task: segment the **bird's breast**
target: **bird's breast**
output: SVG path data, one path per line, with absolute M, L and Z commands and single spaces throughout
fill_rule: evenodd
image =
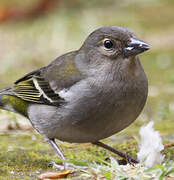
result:
M 93 81 L 93 84 L 86 83 L 86 87 L 77 88 L 78 92 L 75 93 L 76 95 L 64 110 L 65 119 L 67 126 L 67 132 L 71 131 L 71 136 L 73 133 L 73 136 L 65 138 L 65 136 L 62 136 L 63 140 L 74 142 L 93 142 L 105 138 L 114 134 L 120 131 L 125 128 L 133 122 L 138 116 L 142 110 L 145 104 L 147 96 L 147 81 L 146 76 L 142 78 L 136 78 L 133 83 L 129 80 L 126 82 L 121 81 L 109 82 L 99 85 L 99 79 L 96 86 Z

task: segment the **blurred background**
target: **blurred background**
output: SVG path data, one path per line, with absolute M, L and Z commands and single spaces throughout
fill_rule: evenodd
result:
M 155 123 L 155 127 L 160 133 L 166 148 L 165 150 L 166 158 L 174 159 L 174 146 L 170 146 L 174 141 L 174 0 L 87 0 L 14 0 L 0 0 L 0 89 L 11 86 L 13 82 L 29 72 L 48 64 L 57 57 L 64 53 L 78 49 L 89 34 L 97 28 L 104 26 L 114 25 L 127 27 L 133 30 L 138 37 L 151 45 L 151 50 L 140 55 L 141 61 L 147 74 L 149 81 L 149 94 L 147 103 L 142 113 L 133 124 L 118 134 L 104 140 L 114 147 L 125 151 L 135 156 L 138 149 L 139 137 L 138 132 L 141 126 L 153 120 Z M 18 176 L 24 180 L 24 175 L 30 178 L 43 171 L 47 171 L 49 162 L 54 159 L 58 160 L 57 156 L 39 134 L 34 132 L 29 121 L 20 115 L 1 110 L 0 111 L 0 178 L 6 180 L 12 176 Z M 77 145 L 58 142 L 60 146 L 67 158 L 82 161 L 103 163 L 112 154 L 103 149 L 87 145 Z
M 172 141 L 174 137 L 173 131 L 174 127 L 174 22 L 174 0 L 116 0 L 95 0 L 91 1 L 77 0 L 22 0 L 0 0 L 0 88 L 4 88 L 9 86 L 17 79 L 27 73 L 40 67 L 48 64 L 57 57 L 64 53 L 78 49 L 89 34 L 98 27 L 113 25 L 124 26 L 132 29 L 139 38 L 147 42 L 152 46 L 151 50 L 140 55 L 144 68 L 149 80 L 149 97 L 144 111 L 135 123 L 121 133 L 126 135 L 130 132 L 135 135 L 138 131 L 140 126 L 152 120 L 155 121 L 155 126 L 164 138 Z M 8 129 L 29 128 L 30 126 L 29 122 L 22 117 L 4 111 L 0 111 L 0 128 L 1 132 Z

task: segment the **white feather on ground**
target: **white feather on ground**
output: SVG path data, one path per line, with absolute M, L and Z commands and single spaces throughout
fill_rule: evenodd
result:
M 164 148 L 163 143 L 162 145 L 162 140 L 158 131 L 155 131 L 153 128 L 154 122 L 152 121 L 145 126 L 141 127 L 140 131 L 141 141 L 139 145 L 140 149 L 140 150 L 137 155 L 140 162 L 143 162 L 146 167 L 151 167 L 157 164 L 159 164 L 163 161 L 164 157 L 165 156 L 161 154 L 161 152 Z

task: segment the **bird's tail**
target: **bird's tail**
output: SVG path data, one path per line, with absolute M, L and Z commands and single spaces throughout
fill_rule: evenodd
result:
M 27 113 L 28 103 L 15 95 L 11 88 L 5 88 L 7 89 L 0 90 L 0 109 L 6 110 L 9 111 L 18 113 L 22 115 L 27 116 Z
M 8 110 L 11 111 L 9 107 L 8 109 L 9 97 L 12 96 L 13 96 L 13 94 L 11 90 L 11 88 L 8 88 L 0 90 L 0 109 Z

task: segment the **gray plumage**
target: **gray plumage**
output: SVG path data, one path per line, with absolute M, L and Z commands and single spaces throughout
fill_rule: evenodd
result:
M 80 49 L 66 54 L 58 58 L 49 65 L 31 73 L 18 80 L 11 89 L 15 95 L 28 103 L 27 110 L 27 116 L 30 120 L 35 128 L 47 139 L 57 139 L 70 142 L 96 142 L 112 135 L 120 131 L 130 125 L 138 116 L 141 112 L 146 102 L 148 90 L 148 82 L 145 74 L 138 57 L 137 54 L 149 49 L 148 44 L 137 39 L 131 31 L 125 28 L 114 26 L 101 28 L 91 33 Z M 27 82 L 27 86 L 22 86 L 24 82 Z M 29 97 L 31 91 L 32 97 Z

